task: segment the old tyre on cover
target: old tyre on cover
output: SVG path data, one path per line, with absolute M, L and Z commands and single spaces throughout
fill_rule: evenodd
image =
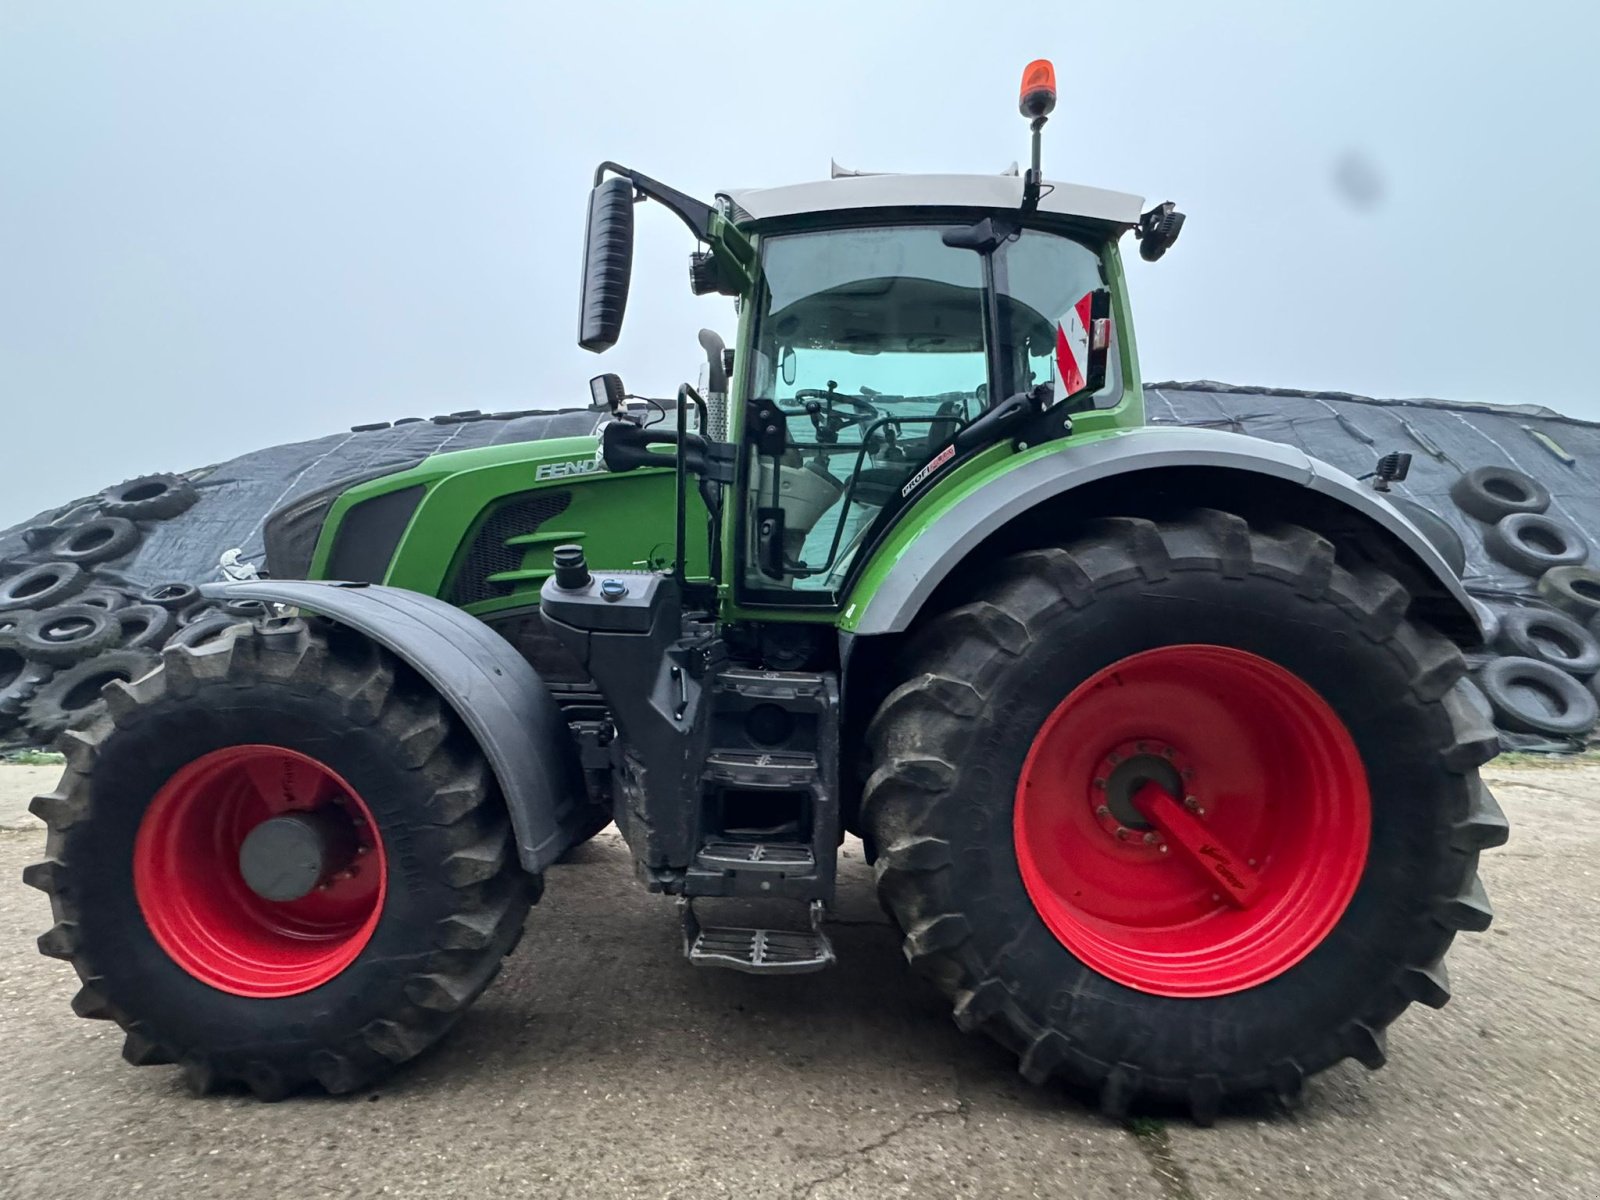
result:
M 1420 503 L 1398 496 L 1386 496 L 1391 505 L 1397 509 L 1418 528 L 1439 553 L 1458 578 L 1466 573 L 1467 556 L 1464 543 L 1459 533 L 1443 517 Z
M 119 644 L 126 647 L 159 650 L 164 646 L 177 625 L 176 616 L 169 610 L 153 604 L 138 604 L 119 610 L 111 615 L 119 622 Z
M 1493 525 L 1506 516 L 1518 513 L 1542 513 L 1550 506 L 1551 498 L 1548 489 L 1536 479 L 1520 471 L 1499 466 L 1484 466 L 1465 472 L 1450 486 L 1450 497 L 1465 513 Z
M 202 599 L 198 585 L 185 581 L 170 581 L 151 586 L 138 595 L 138 603 L 154 604 L 170 611 L 181 612 Z
M 1574 618 L 1552 609 L 1528 607 L 1502 611 L 1494 644 L 1504 655 L 1536 659 L 1584 679 L 1600 670 L 1600 640 Z
M 152 652 L 119 648 L 109 650 L 57 672 L 37 689 L 24 708 L 24 723 L 41 744 L 48 744 L 72 725 L 89 721 L 104 711 L 103 688 L 114 681 L 132 681 L 154 669 L 159 660 Z
M 1524 574 L 1537 578 L 1548 570 L 1581 564 L 1588 558 L 1589 546 L 1584 536 L 1566 523 L 1542 513 L 1517 513 L 1505 517 L 1484 531 L 1484 549 L 1495 560 Z
M 1537 588 L 1541 596 L 1554 607 L 1571 615 L 1582 622 L 1593 624 L 1600 615 L 1600 570 L 1587 566 L 1570 566 L 1552 569 L 1539 579 Z
M 33 802 L 50 829 L 46 860 L 28 870 L 26 881 L 50 893 L 56 925 L 39 940 L 43 953 L 71 960 L 84 984 L 72 1005 L 80 1016 L 114 1020 L 127 1032 L 122 1054 L 135 1065 L 177 1062 L 196 1093 L 239 1081 L 264 1099 L 278 1099 L 310 1082 L 341 1093 L 368 1085 L 437 1041 L 491 981 L 519 934 L 537 883 L 518 867 L 505 806 L 479 750 L 460 720 L 417 675 L 358 634 L 294 619 L 272 620 L 198 649 L 168 647 L 160 671 L 115 693 L 108 718 L 63 740 L 69 766 L 57 790 Z
M 130 552 L 139 544 L 140 536 L 137 526 L 127 518 L 106 516 L 92 519 L 62 533 L 52 545 L 50 553 L 57 560 L 87 566 L 112 560 Z
M 75 602 L 27 615 L 11 636 L 17 648 L 28 658 L 55 666 L 67 666 L 93 656 L 117 644 L 122 630 L 118 615 L 101 608 Z
M 138 477 L 109 488 L 100 494 L 100 508 L 107 515 L 125 517 L 132 520 L 159 520 L 179 515 L 194 505 L 198 498 L 196 490 L 189 481 L 178 475 L 163 473 Z
M 90 577 L 78 564 L 70 562 L 51 562 L 27 569 L 0 582 L 0 613 L 15 613 L 25 610 L 37 610 L 58 605 L 80 593 L 88 586 Z
M 1405 587 L 1365 561 L 1337 561 L 1332 543 L 1308 529 L 1199 509 L 1174 520 L 1110 519 L 1090 523 L 1059 545 L 999 561 L 970 600 L 929 621 L 907 646 L 902 684 L 885 699 L 868 729 L 869 765 L 860 822 L 873 847 L 879 896 L 904 933 L 906 957 L 950 998 L 960 1027 L 985 1030 L 1016 1051 L 1029 1080 L 1066 1079 L 1116 1116 L 1146 1104 L 1184 1104 L 1204 1123 L 1230 1098 L 1266 1094 L 1293 1101 L 1305 1078 L 1351 1055 L 1372 1069 L 1385 1061 L 1385 1029 L 1414 999 L 1438 1007 L 1450 996 L 1442 959 L 1456 931 L 1485 929 L 1491 913 L 1475 870 L 1479 850 L 1504 842 L 1507 823 L 1476 772 L 1499 746 L 1464 684 L 1460 650 L 1409 615 Z
M 129 594 L 116 587 L 108 586 L 91 586 L 73 598 L 73 603 L 101 608 L 107 611 L 115 611 L 126 607 L 132 602 Z
M 169 634 L 167 645 L 178 645 L 196 648 L 217 640 L 232 631 L 248 625 L 249 619 L 233 616 L 216 608 L 185 624 L 179 623 L 175 631 Z
M 1595 694 L 1567 672 L 1538 659 L 1522 657 L 1501 657 L 1489 661 L 1476 671 L 1477 682 L 1492 706 L 1498 724 L 1511 731 L 1538 734 L 1556 738 L 1579 738 L 1589 733 L 1600 719 Z
M 41 664 L 30 663 L 16 646 L 9 634 L 0 634 L 0 714 L 12 718 L 19 717 L 25 704 L 32 696 L 38 685 L 48 679 L 53 669 Z

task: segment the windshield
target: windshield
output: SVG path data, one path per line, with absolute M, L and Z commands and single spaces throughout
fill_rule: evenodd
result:
M 971 249 L 945 245 L 945 234 L 967 226 L 951 224 L 832 230 L 767 237 L 762 244 L 763 291 L 749 363 L 748 397 L 775 402 L 785 429 L 784 453 L 777 457 L 749 449 L 744 582 L 759 590 L 786 589 L 798 599 L 825 600 L 838 592 L 878 513 L 899 503 L 914 480 L 955 457 L 950 440 L 988 406 L 992 337 L 986 320 L 985 259 Z M 1059 236 L 1028 231 L 1017 236 L 994 257 L 1001 321 L 996 352 L 1001 387 L 1023 391 L 1052 376 L 1058 319 L 1087 291 L 1100 286 L 1099 260 L 1092 250 Z M 760 554 L 759 531 L 781 525 L 781 563 Z

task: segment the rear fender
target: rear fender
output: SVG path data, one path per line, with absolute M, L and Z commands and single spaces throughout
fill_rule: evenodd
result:
M 556 860 L 578 838 L 586 793 L 571 734 L 542 679 L 512 646 L 477 619 L 436 598 L 396 588 L 332 582 L 267 580 L 203 586 L 202 593 L 212 600 L 259 600 L 294 606 L 363 633 L 417 671 L 464 721 L 487 759 L 506 801 L 524 869 L 536 874 Z
M 1159 494 L 1164 477 L 1179 480 L 1179 471 L 1202 474 L 1207 483 L 1182 492 L 1186 503 L 1229 507 L 1230 498 L 1255 491 L 1269 510 L 1333 536 L 1334 526 L 1358 528 L 1381 541 L 1390 558 L 1399 564 L 1430 619 L 1455 640 L 1466 645 L 1478 644 L 1483 636 L 1477 606 L 1435 546 L 1398 510 L 1346 473 L 1286 445 L 1206 428 L 1146 428 L 1040 452 L 998 475 L 988 477 L 941 509 L 884 567 L 868 569 L 875 582 L 866 597 L 852 597 L 843 629 L 859 635 L 894 634 L 908 629 L 935 591 L 994 540 L 1028 527 L 1036 533 L 1044 513 L 1051 519 L 1114 514 L 1095 507 L 1091 496 L 1123 479 L 1127 483 L 1117 515 L 1139 516 L 1138 496 Z M 1308 503 L 1283 503 L 1298 492 Z

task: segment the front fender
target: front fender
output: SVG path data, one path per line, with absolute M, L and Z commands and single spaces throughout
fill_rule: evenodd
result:
M 477 619 L 436 598 L 397 588 L 332 582 L 264 580 L 202 586 L 202 594 L 213 600 L 257 600 L 290 605 L 355 629 L 396 655 L 432 685 L 469 728 L 488 761 L 507 804 L 524 869 L 536 874 L 556 860 L 577 837 L 586 794 L 570 732 L 544 682 L 514 648 Z
M 1391 538 L 1433 584 L 1448 607 L 1458 611 L 1461 628 L 1482 632 L 1477 608 L 1451 568 L 1428 539 L 1394 507 L 1346 473 L 1285 444 L 1204 428 L 1145 428 L 1084 442 L 1042 448 L 1022 463 L 984 478 L 937 513 L 876 577 L 869 594 L 847 607 L 846 631 L 864 635 L 895 633 L 907 629 L 930 596 L 984 541 L 1037 506 L 1086 485 L 1137 472 L 1182 468 L 1200 468 L 1239 473 L 1303 487 L 1354 511 Z

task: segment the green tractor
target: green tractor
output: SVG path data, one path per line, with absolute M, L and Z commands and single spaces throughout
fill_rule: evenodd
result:
M 570 436 L 448 454 L 295 503 L 270 522 L 267 579 L 207 586 L 242 622 L 214 642 L 168 649 L 157 671 L 107 690 L 108 715 L 65 736 L 65 778 L 33 808 L 49 825 L 48 855 L 26 878 L 50 894 L 56 923 L 39 944 L 81 975 L 74 1011 L 120 1024 L 130 1063 L 178 1063 L 195 1092 L 240 1085 L 271 1099 L 313 1083 L 338 1094 L 365 1087 L 434 1044 L 484 990 L 517 940 L 549 865 L 615 821 L 645 887 L 677 899 L 687 963 L 771 975 L 820 970 L 834 962 L 827 921 L 843 837 L 859 836 L 910 964 L 950 1001 L 956 1023 L 1011 1047 L 1029 1081 L 1065 1080 L 1112 1114 L 1180 1104 L 1204 1122 L 1235 1099 L 1297 1097 L 1306 1078 L 1348 1057 L 1380 1067 L 1387 1027 L 1413 1000 L 1437 1007 L 1450 996 L 1443 958 L 1456 932 L 1490 923 L 1476 859 L 1508 836 L 1505 819 L 1477 775 L 1497 740 L 1461 679 L 1480 631 L 1472 602 L 1435 547 L 1381 495 L 1393 457 L 1370 487 L 1289 447 L 1213 430 L 1147 427 L 1119 241 L 1132 232 L 1145 260 L 1162 257 L 1184 220 L 1173 206 L 1043 178 L 1038 145 L 1055 87 L 1046 62 L 1026 74 L 1021 108 L 1033 127 L 1032 167 L 999 177 L 855 175 L 697 200 L 608 161 L 597 172 L 589 209 L 579 343 L 600 352 L 618 340 L 629 284 L 635 204 L 663 203 L 693 232 L 692 290 L 734 297 L 740 318 L 733 351 L 706 332 L 704 384 L 641 405 L 604 374 Z

